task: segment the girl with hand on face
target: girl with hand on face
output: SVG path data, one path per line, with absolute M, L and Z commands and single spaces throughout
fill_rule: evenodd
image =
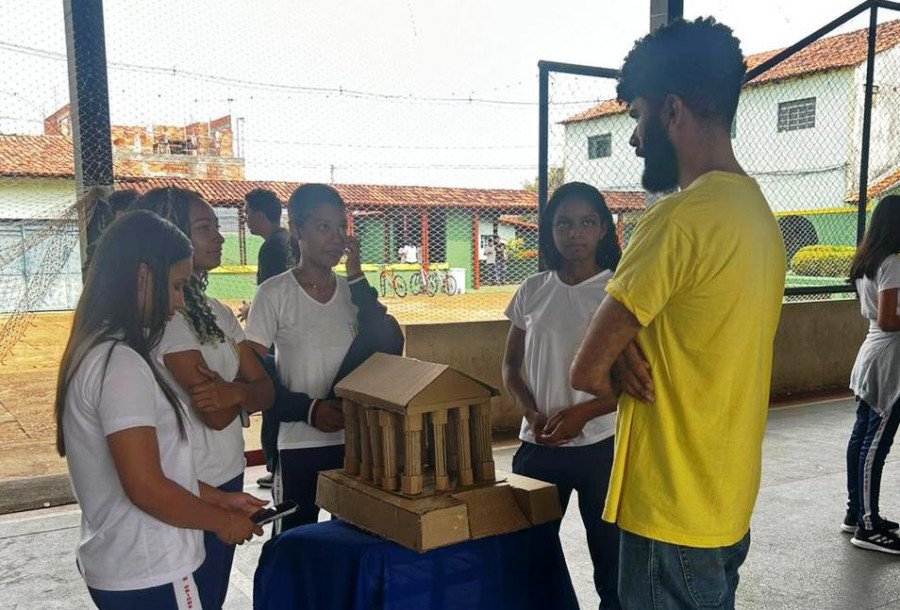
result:
M 242 491 L 245 464 L 242 423 L 250 412 L 270 408 L 274 397 L 274 390 L 263 368 L 244 340 L 244 333 L 232 310 L 205 293 L 208 272 L 221 264 L 223 240 L 214 209 L 195 192 L 171 187 L 150 190 L 135 203 L 137 208 L 151 211 L 175 224 L 190 240 L 193 247 L 193 272 L 185 287 L 184 308 L 174 314 L 167 326 L 154 355 L 185 407 L 197 474 L 201 481 L 223 492 L 238 492 Z M 207 535 L 204 540 L 206 560 L 200 570 L 201 578 L 213 584 L 204 591 L 204 606 L 218 609 L 225 601 L 235 547 L 223 545 L 215 537 Z M 243 493 L 245 511 L 253 513 L 266 503 Z
M 175 226 L 147 212 L 133 212 L 114 222 L 100 239 L 75 314 L 72 330 L 62 359 L 56 392 L 57 449 L 66 458 L 73 487 L 82 511 L 81 536 L 77 552 L 78 565 L 97 608 L 120 610 L 199 608 L 203 584 L 197 572 L 204 558 L 201 529 L 212 533 L 224 546 L 238 544 L 263 531 L 246 516 L 244 494 L 226 494 L 198 482 L 187 434 L 187 421 L 173 389 L 160 373 L 152 357 L 167 322 L 183 304 L 183 291 L 191 276 L 191 243 Z
M 616 525 L 603 522 L 600 517 L 605 500 L 613 458 L 615 414 L 604 412 L 592 395 L 572 389 L 568 371 L 594 314 L 603 299 L 605 287 L 621 257 L 612 217 L 600 192 L 591 185 L 575 182 L 560 186 L 549 201 L 540 224 L 540 246 L 549 270 L 529 277 L 519 288 L 505 313 L 511 322 L 503 364 L 504 387 L 524 414 L 520 433 L 521 445 L 513 459 L 513 472 L 556 484 L 564 513 L 572 491 L 576 490 L 594 570 L 594 580 L 603 608 L 619 608 L 617 592 L 618 532 Z
M 291 270 L 266 281 L 258 288 L 248 318 L 247 337 L 260 357 L 266 357 L 271 345 L 275 348 L 271 374 L 276 381 L 277 399 L 270 416 L 279 421 L 277 462 L 273 491 L 276 503 L 288 500 L 298 503 L 298 511 L 275 524 L 279 533 L 298 525 L 317 522 L 319 512 L 315 500 L 318 471 L 342 467 L 344 444 L 342 404 L 333 394 L 333 385 L 375 351 L 398 354 L 402 352 L 403 340 L 398 326 L 378 301 L 361 270 L 359 242 L 347 235 L 347 212 L 343 200 L 334 188 L 321 184 L 305 184 L 293 193 L 288 203 L 290 228 L 300 247 L 299 264 Z M 346 278 L 336 274 L 333 269 L 346 252 Z

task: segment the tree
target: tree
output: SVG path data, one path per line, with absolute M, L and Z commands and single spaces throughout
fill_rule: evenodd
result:
M 560 186 L 565 183 L 564 168 L 562 167 L 550 167 L 548 170 L 548 193 L 551 194 Z M 525 190 L 533 192 L 537 192 L 538 188 L 538 179 L 537 177 L 532 181 L 523 183 L 522 188 Z

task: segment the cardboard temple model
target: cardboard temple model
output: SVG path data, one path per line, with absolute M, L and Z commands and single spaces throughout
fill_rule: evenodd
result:
M 334 391 L 342 399 L 345 423 L 344 469 L 321 472 L 317 488 L 317 504 L 343 520 L 419 552 L 480 537 L 512 532 L 561 517 L 555 485 L 511 474 L 495 473 L 491 440 L 491 400 L 498 390 L 444 364 L 439 364 L 377 353 L 338 383 Z
M 448 366 L 377 353 L 338 384 L 336 392 L 343 400 L 345 423 L 345 445 L 344 474 L 356 477 L 390 492 L 399 492 L 407 496 L 429 495 L 475 484 L 491 484 L 496 480 L 491 448 L 491 424 L 490 401 L 496 390 Z

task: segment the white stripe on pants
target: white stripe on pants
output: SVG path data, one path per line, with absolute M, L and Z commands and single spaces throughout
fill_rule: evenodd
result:
M 892 410 L 888 410 L 881 414 L 881 420 L 873 438 L 867 453 L 863 471 L 862 492 L 860 500 L 863 508 L 863 524 L 865 529 L 870 530 L 874 528 L 872 517 L 872 502 L 871 479 L 872 471 L 876 454 L 885 429 L 891 416 Z

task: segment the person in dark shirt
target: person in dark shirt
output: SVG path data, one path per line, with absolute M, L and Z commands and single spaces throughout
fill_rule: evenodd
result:
M 260 236 L 265 240 L 258 253 L 257 285 L 272 277 L 290 269 L 294 263 L 289 230 L 281 226 L 282 204 L 274 192 L 264 189 L 254 189 L 245 196 L 245 209 L 247 220 L 247 225 L 252 235 Z
M 254 189 L 245 195 L 245 213 L 248 228 L 251 234 L 262 237 L 264 241 L 258 252 L 257 275 L 257 285 L 292 268 L 295 262 L 292 248 L 290 232 L 281 226 L 282 203 L 273 191 L 265 189 Z M 261 444 L 269 474 L 257 480 L 257 484 L 263 487 L 271 487 L 273 483 L 273 474 L 275 467 L 278 424 L 263 414 L 261 434 Z M 250 305 L 244 302 L 238 316 L 241 321 L 245 321 Z

